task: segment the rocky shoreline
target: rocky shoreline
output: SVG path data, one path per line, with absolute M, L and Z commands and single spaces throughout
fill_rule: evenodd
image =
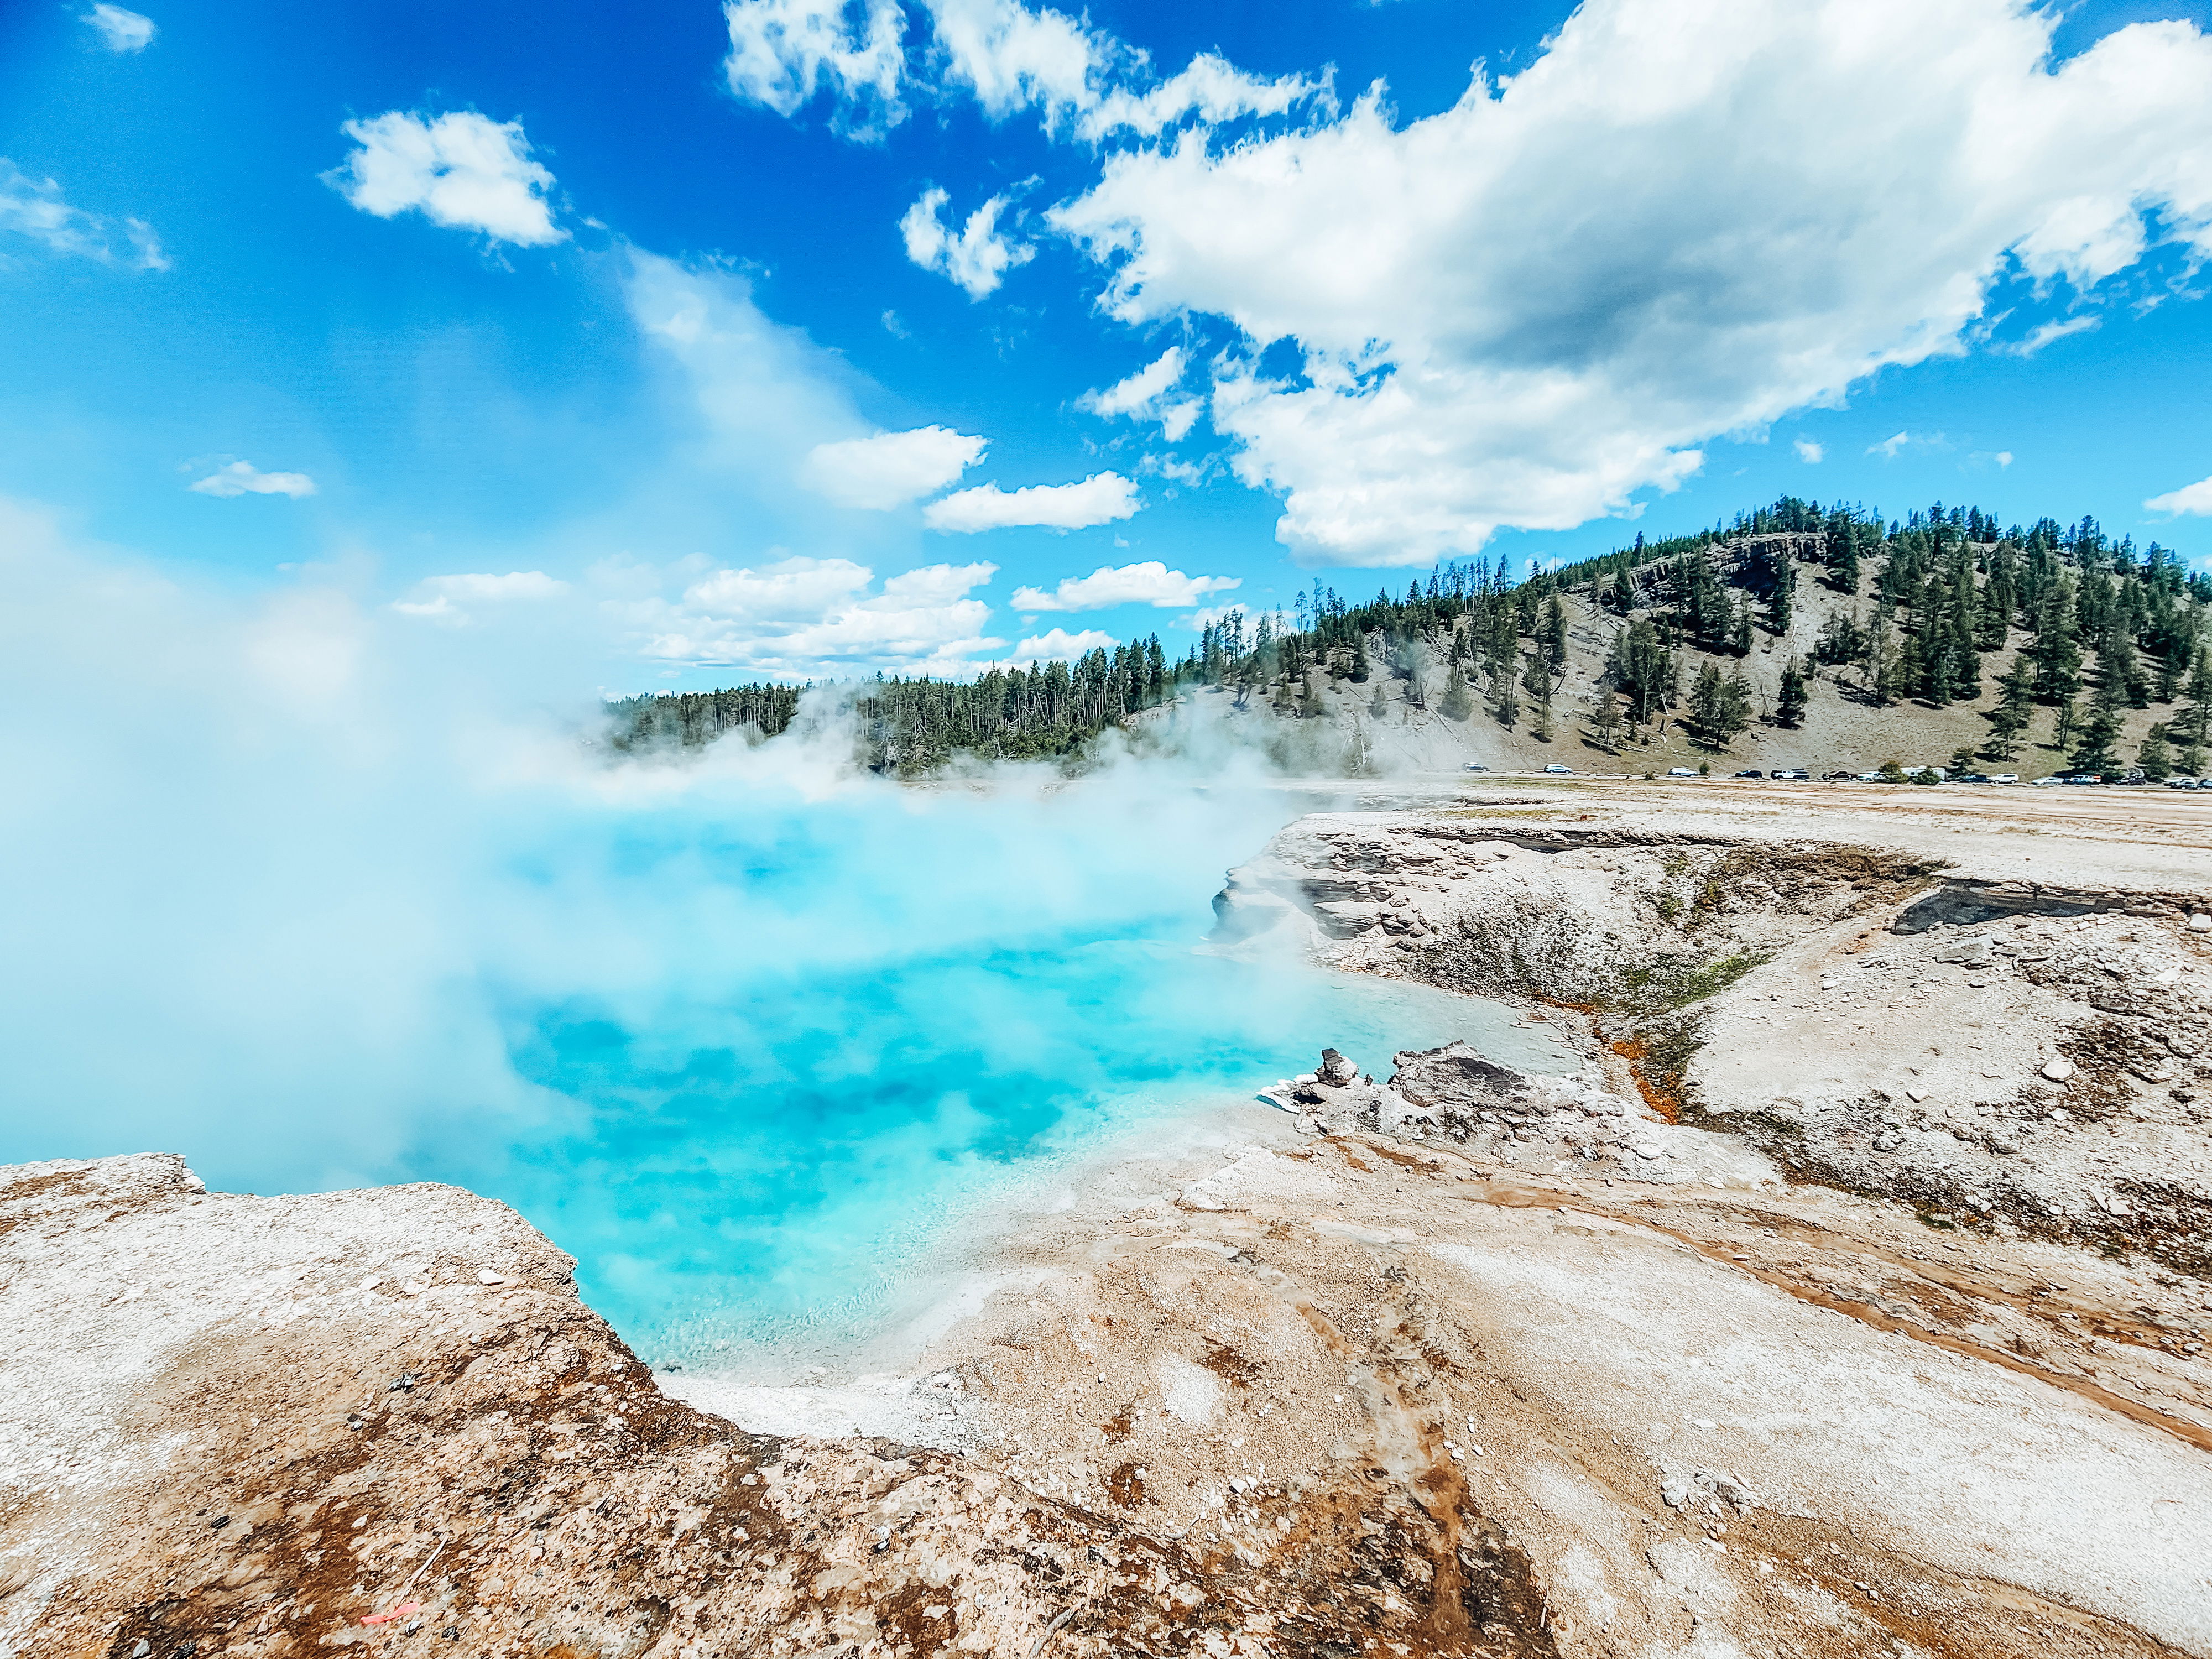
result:
M 271 1199 L 206 1193 L 179 1158 L 153 1156 L 0 1169 L 0 1306 L 25 1338 L 0 1356 L 0 1652 L 119 1659 L 334 1652 L 473 1656 L 1398 1655 L 2212 1654 L 2212 1376 L 2202 1353 L 2204 1125 L 2196 1109 L 2209 963 L 2191 857 L 2039 839 L 2049 877 L 2027 884 L 1948 827 L 1742 827 L 1579 801 L 1304 819 L 1233 877 L 1221 905 L 1227 936 L 1517 1001 L 1583 1057 L 1571 1076 L 1533 1078 L 1460 1046 L 1322 1060 L 1252 1109 L 1245 1146 L 1151 1199 L 1041 1222 L 1005 1249 L 997 1293 L 933 1343 L 908 1388 L 941 1402 L 942 1443 L 760 1434 L 675 1395 L 577 1298 L 568 1260 L 503 1206 L 446 1187 Z

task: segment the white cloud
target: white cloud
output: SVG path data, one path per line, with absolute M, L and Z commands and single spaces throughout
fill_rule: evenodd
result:
M 316 486 L 311 476 L 298 472 L 263 472 L 244 460 L 234 460 L 187 486 L 191 491 L 222 498 L 234 498 L 246 495 L 282 495 L 295 500 L 316 494 Z
M 2096 330 L 2101 320 L 2094 316 L 2082 315 L 2044 323 L 2033 329 L 2018 342 L 1996 348 L 2000 353 L 2025 358 L 2031 357 L 2055 341 L 2077 333 Z
M 1237 615 L 1250 620 L 1255 614 L 1243 606 L 1230 605 L 1206 608 L 1187 612 L 1173 619 L 1170 627 L 1200 634 L 1207 628 L 1218 624 L 1231 615 Z
M 1905 448 L 1914 441 L 1908 431 L 1900 430 L 1887 439 L 1869 447 L 1865 453 L 1871 455 L 1880 455 L 1886 459 L 1893 459 Z
M 1101 630 L 1085 630 L 1072 635 L 1056 626 L 1043 635 L 1023 639 L 1015 647 L 1012 659 L 1017 665 L 1052 660 L 1071 660 L 1093 649 L 1112 650 L 1120 641 Z
M 1037 485 L 1006 491 L 993 484 L 958 491 L 929 505 L 924 511 L 924 522 L 933 529 L 964 533 L 1005 527 L 1034 526 L 1068 531 L 1128 518 L 1143 506 L 1133 481 L 1109 470 L 1076 483 L 1054 486 Z
M 499 605 L 514 601 L 543 601 L 558 598 L 569 592 L 569 584 L 539 570 L 504 574 L 459 574 L 428 577 L 416 586 L 416 599 L 394 603 L 392 609 L 403 614 L 451 625 L 465 625 L 474 619 L 468 605 Z
M 996 231 L 996 219 L 1009 200 L 1005 193 L 993 196 L 969 216 L 963 229 L 955 235 L 938 216 L 950 198 L 943 189 L 930 189 L 908 209 L 900 226 L 908 258 L 918 266 L 945 275 L 976 301 L 999 288 L 1006 270 L 1030 261 L 1035 252 L 1030 245 L 1012 243 Z
M 899 90 L 904 72 L 903 17 L 895 0 L 731 0 L 724 8 L 731 47 L 723 69 L 732 94 L 789 118 L 825 87 L 837 97 L 837 125 L 852 137 L 875 137 L 905 118 Z
M 479 231 L 494 240 L 526 246 L 547 246 L 567 239 L 568 233 L 556 225 L 544 193 L 555 182 L 552 173 L 532 157 L 530 143 L 520 122 L 498 123 L 474 112 L 452 112 L 429 118 L 394 110 L 368 121 L 349 121 L 341 131 L 358 146 L 340 167 L 322 176 L 356 208 L 382 218 L 418 210 L 438 226 Z
M 1965 349 L 1993 283 L 2009 274 L 2086 289 L 2139 259 L 2155 231 L 2212 255 L 2212 42 L 2183 21 L 2132 23 L 2053 68 L 2048 52 L 2057 14 L 2018 0 L 1587 0 L 1522 75 L 1474 88 L 1449 111 L 1399 126 L 1375 94 L 1326 125 L 1218 148 L 1194 131 L 1172 143 L 1109 155 L 1096 186 L 1050 216 L 1110 271 L 1107 308 L 1132 325 L 1203 313 L 1239 326 L 1248 350 L 1216 371 L 1212 425 L 1239 444 L 1238 476 L 1286 497 L 1278 537 L 1310 562 L 1419 563 L 1480 546 L 1498 526 L 1565 529 L 1682 483 L 1717 435 L 1752 433 L 1794 410 L 1833 403 L 1875 370 Z M 1262 377 L 1257 349 L 1286 341 L 1303 352 L 1302 379 Z
M 83 20 L 98 32 L 108 50 L 118 54 L 134 54 L 143 51 L 152 41 L 158 29 L 150 18 L 104 1 L 83 15 Z
M 763 495 L 789 490 L 812 448 L 822 443 L 858 436 L 869 431 L 848 389 L 852 379 L 849 365 L 813 343 L 803 331 L 775 322 L 760 309 L 744 276 L 710 266 L 700 270 L 632 248 L 624 287 L 631 318 L 645 342 L 682 369 L 711 436 L 702 455 L 721 471 L 750 477 Z
M 2147 500 L 2142 503 L 2147 509 L 2174 515 L 2212 516 L 2212 477 Z
M 906 117 L 906 88 L 940 100 L 951 88 L 965 92 L 994 122 L 1034 106 L 1048 129 L 1062 129 L 1092 144 L 1122 132 L 1151 138 L 1188 117 L 1207 127 L 1248 117 L 1282 115 L 1304 104 L 1334 114 L 1331 73 L 1268 78 L 1246 73 L 1215 53 L 1200 53 L 1182 72 L 1162 82 L 1152 74 L 1148 58 L 1081 18 L 1014 0 L 914 0 L 912 24 L 896 0 L 727 0 L 724 9 L 732 46 L 724 70 L 733 95 L 789 117 L 823 93 L 834 100 L 833 122 L 847 137 L 873 142 Z M 903 41 L 909 33 L 917 44 L 910 57 Z
M 1077 121 L 1078 135 L 1093 143 L 1122 128 L 1149 137 L 1188 114 L 1195 114 L 1202 124 L 1217 125 L 1242 117 L 1276 115 L 1311 100 L 1333 114 L 1334 108 L 1329 73 L 1313 79 L 1292 74 L 1269 80 L 1248 74 L 1214 53 L 1203 53 L 1176 76 L 1140 94 L 1119 87 L 1107 93 Z
M 815 446 L 800 466 L 799 478 L 808 488 L 845 506 L 886 511 L 928 495 L 952 483 L 983 457 L 988 441 L 933 425 L 900 433 L 880 432 L 869 438 L 827 442 Z
M 1808 464 L 1817 465 L 1824 459 L 1825 451 L 1823 445 L 1801 437 L 1793 441 L 1793 447 L 1799 459 Z
M 1995 453 L 1994 459 L 2001 469 L 2009 467 L 2014 458 L 2012 453 L 2008 451 L 2002 451 Z
M 1033 12 L 1014 0 L 923 0 L 933 25 L 933 52 L 947 80 L 965 85 L 988 115 L 999 119 L 1031 104 L 1042 109 L 1048 124 L 1067 110 L 1088 110 L 1097 100 L 1092 80 L 1111 46 L 1106 36 L 1092 34 L 1083 24 L 1047 7 Z
M 153 228 L 137 217 L 116 222 L 69 205 L 53 178 L 38 180 L 22 173 L 9 159 L 0 155 L 0 232 L 29 239 L 54 253 L 88 258 L 112 268 L 158 271 L 171 268 Z
M 875 592 L 872 569 L 847 559 L 790 557 L 758 567 L 723 569 L 693 582 L 673 601 L 655 597 L 610 606 L 645 656 L 670 662 L 735 667 L 789 676 L 819 676 L 884 668 L 908 672 L 957 673 L 971 667 L 975 653 L 1003 647 L 1005 641 L 986 635 L 990 606 L 969 594 L 996 574 L 994 563 L 936 564 L 890 577 Z
M 1016 590 L 1009 603 L 1021 611 L 1068 611 L 1102 609 L 1128 604 L 1142 604 L 1162 609 L 1191 607 L 1208 594 L 1232 590 L 1241 586 L 1240 579 L 1208 576 L 1192 577 L 1156 561 L 1119 567 L 1102 567 L 1087 577 L 1063 579 L 1053 591 L 1025 586 Z
M 1158 422 L 1168 441 L 1180 441 L 1204 409 L 1200 400 L 1173 395 L 1186 373 L 1188 357 L 1181 347 L 1170 347 L 1160 358 L 1105 390 L 1087 392 L 1077 399 L 1077 408 L 1104 417 L 1129 416 Z

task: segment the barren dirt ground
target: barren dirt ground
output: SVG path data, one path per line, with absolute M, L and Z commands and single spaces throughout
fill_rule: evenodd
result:
M 173 1158 L 0 1170 L 0 1306 L 21 1337 L 0 1358 L 0 1644 L 25 1655 L 1929 1655 L 2212 1654 L 2212 1291 L 2203 1056 L 2212 1034 L 2212 803 L 2148 790 L 1910 790 L 1440 779 L 1390 785 L 1296 825 L 1233 875 L 1219 906 L 1230 948 L 1285 951 L 1515 1000 L 1581 1057 L 1573 1076 L 1531 1079 L 1459 1051 L 1310 1060 L 1229 1155 L 1026 1230 L 990 1264 L 998 1290 L 902 1376 L 824 1383 L 883 1403 L 900 1440 L 757 1434 L 759 1407 L 702 1379 L 653 1378 L 575 1298 L 564 1258 L 501 1207 L 447 1188 L 275 1200 L 203 1194 Z

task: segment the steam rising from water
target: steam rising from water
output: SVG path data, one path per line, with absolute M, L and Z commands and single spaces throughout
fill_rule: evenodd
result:
M 0 526 L 12 605 L 0 629 L 17 685 L 0 840 L 8 882 L 0 1161 L 173 1149 L 218 1188 L 293 1191 L 434 1177 L 508 1198 L 582 1259 L 586 1291 L 632 1334 L 690 1352 L 866 1313 L 915 1245 L 1027 1160 L 1250 1091 L 1335 1042 L 1379 1066 L 1391 1044 L 1450 1035 L 1465 1006 L 1405 990 L 1376 996 L 1192 954 L 1224 866 L 1250 854 L 1298 804 L 1233 765 L 1124 764 L 1075 783 L 1009 769 L 979 785 L 914 790 L 845 774 L 838 735 L 716 748 L 694 764 L 605 763 L 534 703 L 553 672 L 523 654 L 397 635 L 335 583 L 266 601 L 186 591 L 117 563 L 78 558 L 21 518 Z

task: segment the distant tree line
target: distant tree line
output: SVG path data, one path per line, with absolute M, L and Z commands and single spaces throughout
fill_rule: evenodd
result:
M 1456 720 L 1486 718 L 1549 741 L 1568 693 L 1570 632 L 1577 628 L 1598 664 L 1593 680 L 1571 690 L 1589 739 L 1608 751 L 1651 740 L 1672 720 L 1698 745 L 1719 753 L 1760 717 L 1787 729 L 1802 722 L 1817 684 L 1874 708 L 1909 701 L 1936 708 L 1994 695 L 1984 758 L 2010 759 L 2040 709 L 2051 711 L 2051 740 L 2075 770 L 2114 769 L 2127 711 L 2170 707 L 2136 758 L 2146 767 L 2201 770 L 2212 740 L 2212 661 L 2205 635 L 2212 581 L 2165 548 L 2110 540 L 2094 519 L 2004 527 L 1979 508 L 1936 506 L 1892 523 L 1861 507 L 1787 498 L 1707 530 L 1650 541 L 1516 580 L 1504 560 L 1457 562 L 1359 605 L 1317 583 L 1288 614 L 1232 612 L 1206 624 L 1180 660 L 1168 658 L 1158 636 L 1026 667 L 992 667 L 973 679 L 880 677 L 835 687 L 855 716 L 864 763 L 896 773 L 923 773 L 960 754 L 1012 760 L 1067 756 L 1197 688 L 1217 688 L 1291 722 L 1327 718 L 1340 702 L 1323 691 L 1370 686 L 1366 710 L 1381 718 L 1394 684 L 1407 708 Z M 792 724 L 805 688 L 758 683 L 716 691 L 627 698 L 608 705 L 617 748 L 702 744 L 736 729 L 772 737 Z M 1826 617 L 1808 650 L 1784 659 L 1771 703 L 1744 666 L 1759 641 L 1790 635 L 1802 580 L 1851 602 Z M 2008 666 L 1993 677 L 1988 661 L 2018 643 Z

